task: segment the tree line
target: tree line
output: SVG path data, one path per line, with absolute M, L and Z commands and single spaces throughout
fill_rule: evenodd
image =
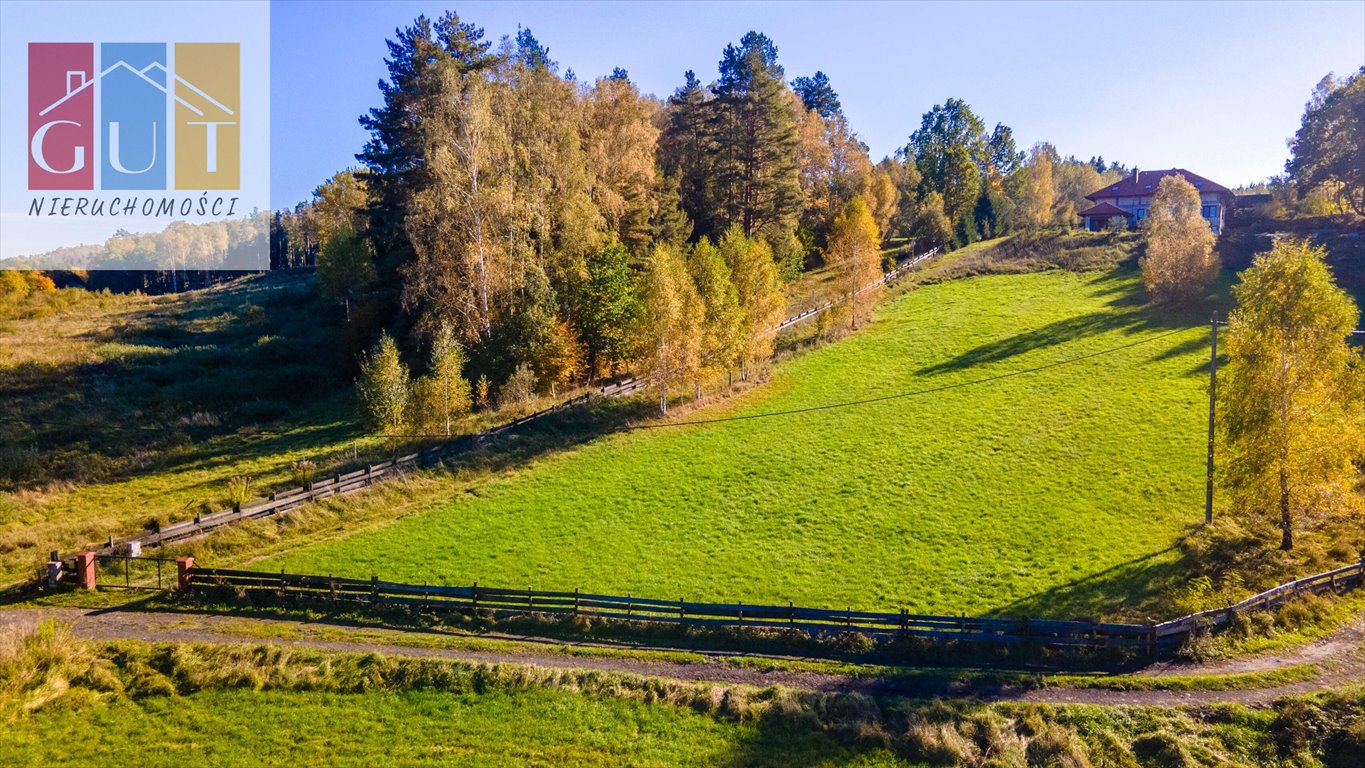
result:
M 901 150 L 875 164 L 845 116 L 832 82 L 821 72 L 788 80 L 773 40 L 756 31 L 725 47 L 710 83 L 689 70 L 677 91 L 662 100 L 640 92 L 623 68 L 588 83 L 560 67 L 528 28 L 495 44 L 477 27 L 448 12 L 434 19 L 421 16 L 390 39 L 380 103 L 360 120 L 371 136 L 358 156 L 360 167 L 336 174 L 305 205 L 276 214 L 271 260 L 286 264 L 317 262 L 320 288 L 344 307 L 354 340 L 391 332 L 403 359 L 420 360 L 447 326 L 464 353 L 466 381 L 486 380 L 492 399 L 509 383 L 540 393 L 629 370 L 651 372 L 666 391 L 745 374 L 769 353 L 786 285 L 807 269 L 830 267 L 845 290 L 876 281 L 888 243 L 917 253 L 935 246 L 953 248 L 1020 229 L 1070 224 L 1085 195 L 1124 173 L 1121 165 L 1063 157 L 1045 143 L 1022 153 L 1003 123 L 989 130 L 966 103 L 952 98 L 930 110 Z M 867 295 L 849 305 L 839 323 L 855 327 L 867 314 Z

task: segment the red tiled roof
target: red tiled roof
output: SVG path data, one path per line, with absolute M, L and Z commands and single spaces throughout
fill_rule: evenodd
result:
M 1077 213 L 1078 216 L 1100 216 L 1127 215 L 1127 212 L 1109 203 L 1105 202 L 1096 205 Z
M 1104 197 L 1124 197 L 1154 194 L 1162 177 L 1178 174 L 1202 192 L 1217 192 L 1232 195 L 1231 190 L 1203 177 L 1183 169 L 1164 169 L 1166 170 L 1139 171 L 1112 185 L 1103 188 L 1087 195 L 1087 199 L 1095 200 Z

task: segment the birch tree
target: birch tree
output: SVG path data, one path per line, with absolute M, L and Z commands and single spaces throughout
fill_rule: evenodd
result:
M 669 391 L 672 384 L 693 379 L 700 364 L 703 306 L 682 257 L 672 248 L 656 247 L 644 275 L 642 309 L 638 332 L 641 357 L 645 371 L 658 387 L 661 412 L 667 413 Z
M 1140 261 L 1144 283 L 1155 301 L 1162 303 L 1180 303 L 1200 297 L 1216 277 L 1219 269 L 1219 260 L 1213 252 L 1214 236 L 1207 221 L 1202 217 L 1200 196 L 1194 186 L 1178 174 L 1162 177 L 1149 209 L 1146 252 Z
M 1350 297 L 1334 284 L 1322 250 L 1301 241 L 1280 241 L 1269 252 L 1258 256 L 1233 291 L 1238 305 L 1230 315 L 1226 346 L 1228 359 L 1220 395 L 1229 458 L 1224 479 L 1232 491 L 1236 508 L 1246 514 L 1275 519 L 1280 532 L 1282 550 L 1295 547 L 1296 534 L 1333 515 L 1361 514 L 1361 467 L 1365 459 L 1365 377 L 1360 353 L 1347 343 L 1349 332 L 1358 326 L 1360 314 Z

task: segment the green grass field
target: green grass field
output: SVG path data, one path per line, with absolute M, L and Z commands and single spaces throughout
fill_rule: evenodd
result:
M 534 689 L 518 692 L 451 693 L 432 691 L 382 692 L 354 694 L 244 690 L 204 691 L 187 696 L 92 704 L 79 711 L 56 709 L 31 715 L 20 727 L 2 729 L 0 747 L 14 765 L 83 766 L 179 766 L 188 763 L 218 767 L 275 765 L 304 766 L 493 766 L 672 767 L 735 765 L 758 766 L 906 766 L 881 750 L 860 756 L 815 732 L 773 734 L 754 723 L 726 722 L 676 707 L 586 696 L 568 691 Z
M 987 276 L 924 287 L 882 307 L 872 328 L 782 364 L 767 385 L 694 415 L 699 418 L 761 414 L 951 385 L 1052 363 L 1178 331 L 1160 340 L 1085 361 L 1000 381 L 855 407 L 716 424 L 653 429 L 616 435 L 536 460 L 390 524 L 305 547 L 258 564 L 261 568 L 415 581 L 574 589 L 696 600 L 735 600 L 941 612 L 1032 614 L 1132 614 L 1179 575 L 1173 544 L 1186 525 L 1202 519 L 1206 334 L 1197 318 L 1148 311 L 1134 268 L 1107 271 Z

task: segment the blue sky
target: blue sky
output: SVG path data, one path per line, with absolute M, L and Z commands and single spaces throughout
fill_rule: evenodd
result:
M 961 3 L 387 2 L 276 0 L 272 8 L 273 199 L 277 208 L 306 198 L 317 183 L 349 164 L 366 137 L 355 118 L 378 101 L 386 38 L 423 12 L 432 17 L 451 7 L 495 40 L 526 25 L 550 49 L 551 57 L 589 81 L 621 65 L 643 91 L 666 97 L 682 83 L 684 70 L 693 69 L 704 82 L 714 79 L 721 49 L 753 28 L 773 38 L 789 78 L 822 70 L 829 75 L 853 126 L 878 159 L 903 145 L 925 110 L 949 97 L 965 98 L 990 126 L 1001 121 L 1013 127 L 1021 147 L 1046 139 L 1064 154 L 1095 155 L 1146 168 L 1184 167 L 1231 186 L 1279 173 L 1311 87 L 1329 70 L 1343 75 L 1365 64 L 1365 2 L 1220 3 Z

